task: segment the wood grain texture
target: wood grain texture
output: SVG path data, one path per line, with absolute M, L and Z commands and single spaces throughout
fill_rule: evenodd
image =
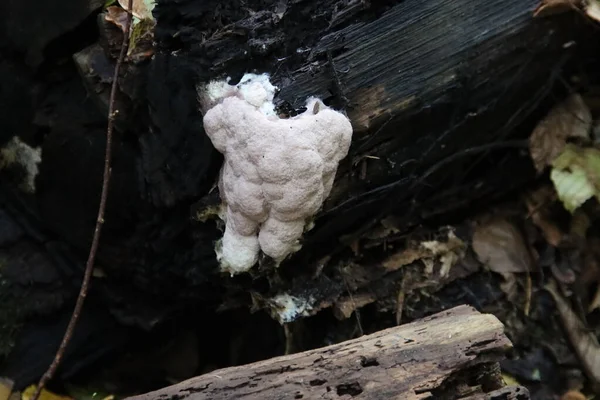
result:
M 511 347 L 511 343 L 503 333 L 503 324 L 491 315 L 481 314 L 467 306 L 460 306 L 409 324 L 381 331 L 349 341 L 319 349 L 275 358 L 247 365 L 218 370 L 151 393 L 129 398 L 126 400 L 207 399 L 337 399 L 357 397 L 363 399 L 402 399 L 411 400 L 436 398 L 442 393 L 449 398 L 462 398 L 500 389 L 497 383 L 499 370 L 492 366 L 503 357 L 504 351 Z M 466 382 L 478 382 L 470 388 L 472 393 L 461 395 L 469 391 L 464 388 Z
M 442 0 L 426 1 L 411 0 L 401 2 L 374 21 L 357 23 L 324 35 L 312 50 L 307 64 L 293 73 L 293 80 L 283 86 L 279 98 L 291 101 L 298 106 L 307 96 L 331 97 L 332 73 L 330 69 L 320 68 L 318 60 L 328 51 L 338 54 L 333 59 L 335 69 L 354 109 L 350 114 L 356 131 L 364 131 L 381 122 L 381 118 L 401 114 L 418 106 L 436 104 L 449 96 L 448 91 L 460 84 L 461 74 L 468 69 L 477 70 L 487 63 L 499 73 L 504 73 L 527 60 L 518 53 L 529 48 L 533 53 L 542 49 L 550 42 L 552 34 L 546 21 L 534 21 L 531 16 L 538 0 L 512 0 L 482 4 L 469 0 Z M 541 43 L 534 35 L 523 35 L 527 31 L 532 33 L 535 28 L 547 29 L 549 34 Z M 507 63 L 498 62 L 508 55 L 514 58 Z M 483 79 L 493 78 L 485 73 Z

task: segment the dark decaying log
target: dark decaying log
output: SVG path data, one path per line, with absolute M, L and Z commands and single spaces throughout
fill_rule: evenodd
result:
M 530 399 L 525 388 L 504 388 L 497 363 L 511 344 L 503 333 L 503 325 L 493 315 L 481 314 L 467 306 L 460 306 L 411 323 L 338 344 L 306 352 L 279 357 L 248 365 L 218 370 L 151 393 L 128 398 L 127 400 L 208 399 L 337 399 L 358 397 L 362 399 L 501 399 L 523 400 Z
M 286 293 L 313 302 L 306 315 L 354 294 L 357 299 L 395 299 L 401 281 L 423 265 L 385 264 L 401 248 L 381 244 L 363 252 L 358 238 L 378 236 L 372 229 L 384 216 L 398 236 L 422 222 L 443 222 L 478 204 L 484 206 L 530 181 L 534 173 L 528 156 L 513 139 L 525 139 L 535 123 L 566 90 L 558 78 L 575 67 L 582 71 L 593 68 L 597 33 L 573 13 L 546 19 L 532 19 L 537 0 L 480 1 L 476 0 L 335 0 L 251 0 L 242 7 L 238 1 L 159 0 L 156 7 L 155 56 L 143 62 L 127 64 L 120 81 L 118 128 L 105 228 L 90 297 L 107 306 L 120 322 L 149 329 L 174 316 L 248 306 L 267 307 L 275 294 Z M 104 22 L 100 1 L 69 0 L 59 8 L 34 0 L 2 2 L 2 16 L 10 15 L 11 22 L 0 27 L 0 110 L 0 142 L 1 147 L 16 137 L 42 151 L 34 194 L 18 190 L 26 170 L 14 165 L 0 171 L 0 204 L 21 228 L 18 238 L 42 254 L 52 273 L 39 273 L 27 280 L 3 277 L 4 289 L 25 311 L 19 318 L 56 312 L 75 294 L 93 230 L 100 191 L 106 117 L 104 94 L 110 84 L 112 44 L 119 43 L 119 29 Z M 346 110 L 356 130 L 350 154 L 342 164 L 331 196 L 303 241 L 303 249 L 274 271 L 267 261 L 248 274 L 232 279 L 219 272 L 213 244 L 222 234 L 214 220 L 196 221 L 197 212 L 216 200 L 211 192 L 222 161 L 203 131 L 195 85 L 229 75 L 234 80 L 250 70 L 269 73 L 281 90 L 276 99 L 280 110 L 294 114 L 308 96 L 321 96 L 326 103 Z M 0 272 L 19 271 L 24 261 L 13 258 L 14 240 L 0 242 L 7 263 Z M 38 302 L 31 292 L 45 294 L 52 287 L 52 302 Z M 467 275 L 478 267 L 453 270 L 451 279 Z M 432 279 L 430 275 L 419 273 L 420 282 Z
M 168 71 L 188 71 L 200 81 L 228 75 L 235 80 L 245 71 L 269 72 L 281 91 L 275 99 L 284 111 L 301 107 L 308 96 L 319 96 L 332 105 L 346 109 L 356 129 L 350 156 L 341 166 L 332 195 L 315 222 L 315 228 L 306 235 L 303 250 L 287 264 L 297 274 L 299 270 L 346 246 L 371 224 L 388 214 L 401 214 L 400 229 L 436 215 L 444 215 L 467 207 L 475 202 L 501 196 L 531 178 L 530 161 L 525 153 L 501 146 L 509 138 L 526 136 L 534 120 L 547 105 L 554 81 L 567 60 L 576 55 L 575 48 L 563 46 L 578 35 L 566 27 L 573 19 L 534 20 L 531 15 L 537 0 L 490 4 L 483 7 L 470 0 L 446 1 L 361 2 L 344 0 L 330 3 L 256 1 L 254 11 L 244 18 L 225 7 L 219 13 L 221 26 L 196 17 L 212 15 L 208 9 L 194 8 L 190 2 L 159 3 L 157 37 L 166 50 L 178 49 L 176 56 L 164 51 L 157 54 L 153 67 L 168 76 L 166 85 L 182 85 Z M 457 154 L 483 143 L 499 145 L 470 156 Z M 449 155 L 457 158 L 437 170 L 435 165 Z M 169 15 L 169 22 L 161 24 L 161 15 Z

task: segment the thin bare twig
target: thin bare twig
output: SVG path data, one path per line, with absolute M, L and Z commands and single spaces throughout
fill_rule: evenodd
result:
M 52 379 L 62 360 L 63 356 L 72 336 L 80 315 L 87 294 L 95 260 L 104 219 L 111 173 L 112 143 L 112 137 L 114 126 L 114 120 L 119 111 L 115 109 L 115 102 L 119 72 L 126 55 L 129 44 L 130 30 L 132 23 L 132 12 L 133 0 L 128 1 L 127 17 L 124 32 L 124 36 L 119 56 L 115 67 L 109 102 L 109 109 L 106 142 L 105 157 L 102 188 L 96 224 L 80 290 L 72 315 L 60 345 L 51 364 L 48 369 L 41 378 L 33 395 L 32 400 L 37 400 L 47 383 Z
M 354 312 L 356 318 L 357 326 L 359 332 L 359 336 L 363 336 L 364 335 L 364 331 L 362 327 L 360 313 L 360 311 L 355 302 L 351 291 L 345 277 L 344 272 L 340 270 L 342 279 L 351 302 Z

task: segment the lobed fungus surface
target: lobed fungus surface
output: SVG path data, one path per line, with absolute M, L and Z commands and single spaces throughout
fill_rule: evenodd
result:
M 257 262 L 260 251 L 279 262 L 298 248 L 307 220 L 316 214 L 331 191 L 339 162 L 347 155 L 352 137 L 352 126 L 345 115 L 326 106 L 317 98 L 308 99 L 305 112 L 292 118 L 282 119 L 275 114 L 273 100 L 276 88 L 269 82 L 268 75 L 246 74 L 237 86 L 229 85 L 228 81 L 214 81 L 205 86 L 200 96 L 204 110 L 204 128 L 215 148 L 224 155 L 225 160 L 219 176 L 219 189 L 224 209 L 225 231 L 217 253 L 222 270 L 234 274 L 247 271 Z

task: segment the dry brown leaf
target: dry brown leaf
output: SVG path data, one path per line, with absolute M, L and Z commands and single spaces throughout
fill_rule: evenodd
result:
M 407 248 L 397 252 L 391 255 L 385 259 L 382 263 L 382 265 L 386 270 L 393 271 L 397 270 L 402 267 L 410 264 L 418 260 L 429 256 L 430 254 L 428 250 L 419 248 Z
M 582 393 L 576 390 L 571 390 L 562 395 L 560 400 L 586 400 L 586 396 L 582 394 Z
M 543 17 L 557 14 L 565 12 L 571 10 L 576 9 L 581 6 L 581 0 L 541 0 L 539 5 L 536 8 L 534 12 L 534 17 Z
M 541 172 L 555 160 L 562 152 L 569 138 L 588 138 L 592 123 L 592 118 L 590 110 L 579 94 L 572 94 L 568 98 L 551 109 L 547 116 L 540 121 L 532 133 L 529 140 L 530 153 L 535 167 L 538 172 Z
M 152 18 L 152 10 L 154 7 L 154 0 L 133 0 L 133 15 L 139 19 Z M 120 6 L 124 9 L 128 9 L 128 0 L 118 0 Z
M 539 228 L 545 240 L 554 247 L 558 247 L 562 241 L 565 235 L 557 225 L 551 220 L 551 214 L 547 209 L 557 200 L 556 193 L 552 187 L 548 185 L 527 194 L 525 201 L 531 221 Z
M 4 377 L 0 377 L 0 400 L 9 400 L 10 396 L 11 396 L 14 383 L 11 379 Z
M 425 267 L 425 274 L 430 275 L 433 273 L 436 261 L 440 263 L 439 277 L 446 277 L 449 273 L 452 267 L 458 263 L 464 256 L 466 246 L 464 242 L 454 234 L 453 230 L 449 229 L 446 233 L 446 241 L 437 240 L 417 242 L 410 242 L 407 247 L 389 256 L 383 260 L 382 265 L 387 271 L 393 271 L 417 261 L 421 261 Z
M 333 311 L 335 317 L 339 320 L 343 320 L 349 318 L 356 309 L 359 309 L 366 305 L 373 303 L 376 299 L 375 295 L 369 294 L 356 294 L 356 295 L 345 297 L 340 299 L 334 304 Z
M 555 281 L 551 280 L 545 288 L 553 297 L 562 322 L 572 345 L 588 377 L 592 382 L 596 386 L 600 384 L 600 345 L 593 331 L 590 331 L 573 311 L 566 300 L 562 296 L 559 292 Z
M 122 8 L 115 6 L 110 6 L 106 8 L 106 13 L 104 17 L 106 21 L 110 22 L 117 26 L 122 32 L 125 32 L 125 28 L 127 19 L 127 12 Z
M 533 266 L 532 255 L 522 233 L 515 225 L 500 217 L 488 218 L 479 222 L 473 235 L 472 246 L 480 262 L 484 264 L 491 270 L 503 276 L 504 280 L 501 284 L 501 288 L 509 300 L 515 304 L 521 304 L 526 315 L 528 315 L 531 302 L 531 280 L 529 274 Z M 520 295 L 517 279 L 514 273 L 521 273 L 526 272 L 525 296 Z
M 459 262 L 464 257 L 466 245 L 461 239 L 456 236 L 452 230 L 447 231 L 447 241 L 443 242 L 438 240 L 421 242 L 420 247 L 425 249 L 430 252 L 429 260 L 431 261 L 431 268 L 428 267 L 428 264 L 425 259 L 423 260 L 426 266 L 428 273 L 431 273 L 433 269 L 433 261 L 437 259 L 442 264 L 439 273 L 439 277 L 446 277 L 449 273 L 451 268 Z
M 472 246 L 479 260 L 493 271 L 502 274 L 510 273 L 529 272 L 532 268 L 531 254 L 524 238 L 519 229 L 513 224 L 502 218 L 496 218 L 483 222 L 477 226 L 474 233 Z

